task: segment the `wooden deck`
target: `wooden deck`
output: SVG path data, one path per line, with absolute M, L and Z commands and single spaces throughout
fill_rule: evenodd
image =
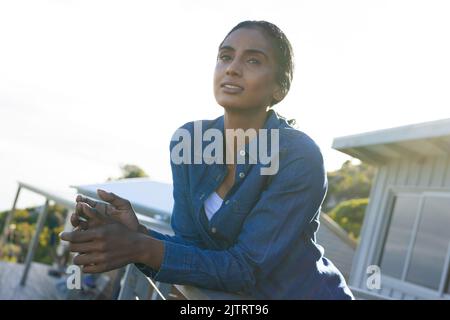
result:
M 56 288 L 56 284 L 59 279 L 48 275 L 48 270 L 52 268 L 47 265 L 34 262 L 31 266 L 25 286 L 20 286 L 20 280 L 24 269 L 24 265 L 4 262 L 0 261 L 0 300 L 49 300 L 60 299 Z

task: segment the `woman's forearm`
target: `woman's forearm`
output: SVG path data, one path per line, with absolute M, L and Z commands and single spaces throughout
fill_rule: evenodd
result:
M 149 234 L 139 233 L 136 247 L 135 260 L 134 262 L 145 264 L 155 270 L 159 270 L 161 266 L 164 256 L 164 242 L 156 239 L 148 235 Z

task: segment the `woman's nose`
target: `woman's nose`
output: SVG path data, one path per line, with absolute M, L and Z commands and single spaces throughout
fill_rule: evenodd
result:
M 228 65 L 228 66 L 226 70 L 226 75 L 235 75 L 233 76 L 241 75 L 241 71 L 240 69 L 239 62 L 235 60 Z

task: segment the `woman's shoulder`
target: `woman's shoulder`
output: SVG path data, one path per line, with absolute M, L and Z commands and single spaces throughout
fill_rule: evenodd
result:
M 279 137 L 280 141 L 280 151 L 282 150 L 287 154 L 289 159 L 296 159 L 301 158 L 310 160 L 321 163 L 323 162 L 323 157 L 321 149 L 314 139 L 306 133 L 298 129 L 291 126 L 285 126 L 280 129 L 280 133 Z

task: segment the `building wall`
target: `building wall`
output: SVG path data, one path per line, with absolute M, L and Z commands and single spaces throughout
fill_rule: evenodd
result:
M 386 164 L 379 166 L 377 172 L 371 192 L 369 204 L 366 210 L 365 218 L 361 233 L 361 240 L 356 252 L 351 271 L 350 285 L 356 287 L 367 290 L 366 286 L 367 276 L 366 270 L 368 265 L 377 264 L 383 239 L 383 231 L 387 225 L 389 187 L 398 187 L 439 188 L 446 188 L 450 191 L 450 155 L 441 155 L 439 156 L 424 158 L 411 158 L 406 157 L 392 161 Z M 378 293 L 397 299 L 408 299 L 427 298 L 431 297 L 426 291 L 422 291 L 407 285 L 405 286 L 399 283 L 386 283 L 382 281 L 381 289 Z

